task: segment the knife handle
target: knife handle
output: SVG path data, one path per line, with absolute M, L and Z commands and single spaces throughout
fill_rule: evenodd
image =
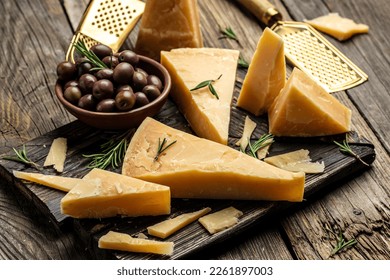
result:
M 280 12 L 269 2 L 266 0 L 237 0 L 237 2 L 241 4 L 249 11 L 254 15 L 262 22 L 268 26 L 270 27 L 278 21 L 282 20 L 282 16 Z

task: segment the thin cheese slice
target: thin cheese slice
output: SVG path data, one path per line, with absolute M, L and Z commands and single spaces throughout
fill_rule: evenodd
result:
M 304 137 L 334 135 L 349 132 L 351 128 L 351 110 L 326 91 L 312 79 L 298 68 L 294 68 L 293 72 L 289 78 L 285 87 L 276 99 L 269 111 L 269 132 L 276 136 L 300 136 Z
M 161 52 L 161 63 L 166 67 L 170 74 L 172 79 L 172 88 L 170 94 L 179 109 L 184 115 L 194 131 L 198 136 L 224 144 L 227 144 L 230 119 L 230 114 L 232 98 L 234 89 L 237 65 L 239 54 L 237 50 L 220 49 L 212 48 L 200 48 L 196 49 L 175 49 L 169 52 Z M 190 91 L 199 84 L 208 80 L 216 80 L 212 84 L 219 97 L 219 100 L 212 94 L 207 86 L 196 90 Z
M 68 192 L 76 185 L 80 183 L 82 179 L 76 178 L 66 177 L 51 175 L 47 175 L 39 173 L 35 173 L 23 172 L 14 170 L 13 175 L 17 178 L 25 180 L 32 182 L 37 183 L 44 186 L 56 189 L 61 191 Z
M 160 59 L 160 52 L 163 50 L 168 51 L 172 49 L 185 47 L 194 48 L 203 47 L 203 41 L 200 26 L 199 14 L 197 0 L 183 0 L 179 1 L 169 0 L 146 0 L 144 13 L 141 20 L 140 27 L 135 47 L 135 51 L 139 54 L 144 55 L 159 61 Z
M 256 154 L 258 159 L 263 159 L 267 156 L 272 143 L 274 142 L 274 141 L 273 137 L 272 139 L 268 139 L 264 141 L 263 147 L 258 150 L 257 150 Z
M 317 18 L 310 20 L 305 21 L 315 28 L 341 41 L 346 40 L 356 34 L 364 33 L 368 33 L 369 29 L 368 25 L 362 24 L 356 24 L 353 20 L 339 16 L 339 13 L 330 13 L 327 15 L 321 16 Z
M 205 216 L 200 218 L 199 221 L 208 231 L 211 234 L 213 234 L 221 231 L 231 227 L 238 223 L 238 218 L 242 216 L 243 214 L 242 212 L 233 207 L 229 207 L 214 213 Z
M 107 249 L 124 251 L 142 253 L 150 253 L 162 255 L 172 255 L 174 247 L 174 242 L 168 242 L 158 241 L 140 238 L 134 238 L 127 234 L 111 231 L 108 232 L 108 233 L 99 238 L 98 247 L 102 249 Z
M 65 159 L 66 159 L 67 145 L 67 139 L 62 137 L 61 137 L 54 139 L 51 146 L 48 154 L 45 160 L 44 165 L 45 167 L 53 165 L 54 169 L 58 172 L 63 172 Z
M 253 121 L 247 116 L 246 115 L 242 136 L 240 140 L 236 142 L 236 146 L 240 146 L 241 150 L 244 151 L 245 151 L 248 145 L 248 143 L 250 140 L 251 136 L 257 125 L 254 121 Z
M 305 177 L 304 173 L 293 173 L 275 167 L 227 146 L 204 139 L 195 136 L 175 129 L 161 123 L 151 118 L 146 118 L 137 130 L 130 143 L 123 162 L 122 174 L 169 186 L 171 190 L 172 197 L 181 198 L 239 199 L 252 200 L 277 200 L 302 201 Z M 159 139 L 165 139 L 169 143 L 176 141 L 155 160 L 156 153 L 159 143 Z
M 75 186 L 61 201 L 61 209 L 62 213 L 76 218 L 99 218 L 112 217 L 118 215 L 133 216 L 162 215 L 170 213 L 170 189 L 166 186 L 147 182 L 112 172 L 99 169 L 93 169 L 83 178 L 82 182 Z
M 193 222 L 212 210 L 208 207 L 195 212 L 182 214 L 174 218 L 166 220 L 152 226 L 147 227 L 148 233 L 150 235 L 162 238 L 166 238 L 182 228 Z
M 286 78 L 286 69 L 284 53 L 284 44 L 282 38 L 269 28 L 266 28 L 260 38 L 255 52 L 245 77 L 239 97 L 237 101 L 237 106 L 242 108 L 258 116 L 266 113 L 274 100 L 284 86 Z
M 264 159 L 264 161 L 268 163 L 283 169 L 294 172 L 299 172 L 299 171 L 307 173 L 323 173 L 325 167 L 324 162 L 311 162 L 311 159 L 309 155 L 309 151 L 305 149 L 301 149 L 299 150 L 282 154 L 270 157 Z

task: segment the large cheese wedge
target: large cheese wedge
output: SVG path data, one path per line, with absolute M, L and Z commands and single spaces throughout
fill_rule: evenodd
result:
M 276 136 L 300 136 L 304 137 L 313 136 L 321 136 L 339 134 L 350 131 L 351 127 L 351 110 L 326 91 L 306 74 L 297 68 L 295 68 L 290 76 L 286 85 L 273 104 L 269 111 L 269 132 Z
M 284 51 L 284 44 L 282 38 L 269 28 L 266 28 L 260 38 L 255 52 L 244 80 L 236 105 L 258 116 L 266 113 L 274 100 L 284 86 L 286 79 L 286 69 Z
M 113 231 L 109 231 L 108 233 L 99 238 L 98 245 L 99 248 L 132 252 L 145 253 L 151 253 L 165 255 L 172 255 L 174 247 L 174 242 L 167 242 L 151 240 L 139 238 L 134 238 L 127 234 Z
M 305 21 L 315 28 L 327 34 L 332 36 L 341 41 L 348 39 L 356 34 L 363 33 L 368 33 L 369 29 L 368 25 L 362 24 L 356 24 L 353 20 L 339 16 L 339 13 L 328 13 L 330 14 L 309 20 Z
M 84 177 L 81 183 L 77 185 L 62 198 L 61 203 L 61 209 L 62 213 L 76 218 L 99 218 L 112 217 L 118 215 L 133 216 L 162 215 L 170 213 L 170 191 L 168 187 L 153 183 L 143 181 L 116 173 L 98 169 L 93 169 Z
M 202 48 L 194 49 L 187 48 L 183 49 L 176 49 L 169 52 L 161 52 L 161 63 L 166 67 L 170 74 L 172 79 L 172 88 L 170 94 L 180 110 L 184 115 L 194 131 L 198 136 L 224 144 L 227 144 L 230 116 L 231 105 L 234 88 L 239 51 L 234 50 L 211 48 Z M 212 85 L 217 93 L 219 99 L 211 93 L 207 86 L 193 91 L 190 90 L 194 88 L 200 83 L 209 80 L 216 80 Z
M 166 185 L 170 187 L 172 197 L 181 198 L 237 199 L 248 200 L 275 200 L 302 201 L 303 196 L 305 173 L 295 173 L 283 170 L 263 162 L 227 146 L 211 141 L 174 129 L 151 118 L 146 118 L 134 134 L 126 153 L 122 169 L 123 174 L 149 181 Z M 163 152 L 156 160 L 155 158 L 159 143 L 158 138 L 167 139 L 167 143 L 177 142 Z
M 135 47 L 135 51 L 139 54 L 147 56 L 159 61 L 160 57 L 160 51 L 165 50 L 170 50 L 176 48 L 190 47 L 191 48 L 203 47 L 203 41 L 200 26 L 199 14 L 197 0 L 146 0 L 144 13 L 141 20 L 140 27 Z

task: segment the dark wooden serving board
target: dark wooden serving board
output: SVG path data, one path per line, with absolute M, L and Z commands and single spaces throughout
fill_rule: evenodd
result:
M 146 227 L 169 217 L 167 216 L 130 218 L 120 217 L 105 219 L 94 219 L 82 220 L 69 218 L 60 213 L 60 201 L 64 193 L 35 184 L 19 180 L 13 177 L 12 170 L 19 170 L 31 172 L 37 171 L 18 163 L 0 159 L 0 175 L 12 183 L 10 185 L 16 188 L 58 226 L 70 223 L 81 238 L 96 255 L 102 258 L 135 259 L 152 259 L 161 257 L 150 254 L 136 254 L 102 250 L 97 247 L 97 239 L 109 230 L 114 230 L 131 234 L 147 233 Z M 198 210 L 204 207 L 211 207 L 214 212 L 229 206 L 233 206 L 245 213 L 236 226 L 211 236 L 198 222 L 193 223 L 165 240 L 175 242 L 175 249 L 171 259 L 183 258 L 209 245 L 221 242 L 235 235 L 268 218 L 274 217 L 287 209 L 291 209 L 300 205 L 300 203 L 253 201 L 202 200 L 173 199 L 171 217 L 187 212 Z M 331 189 L 333 183 L 347 178 L 368 168 L 352 157 L 342 154 L 333 142 L 334 138 L 342 142 L 344 135 L 338 137 L 310 138 L 277 138 L 270 151 L 270 156 L 302 148 L 309 150 L 311 158 L 315 161 L 325 161 L 325 173 L 306 176 L 305 191 L 304 200 L 309 200 L 316 195 L 320 195 L 324 190 Z M 51 142 L 58 137 L 66 137 L 68 141 L 68 149 L 63 176 L 82 178 L 88 171 L 88 160 L 82 155 L 99 151 L 99 145 L 103 143 L 108 139 L 122 132 L 102 131 L 75 121 L 42 136 L 25 143 L 29 157 L 34 161 L 42 165 L 49 150 Z M 240 138 L 243 129 L 246 112 L 235 107 L 237 97 L 245 70 L 239 70 L 234 99 L 232 103 L 232 110 L 229 136 L 229 145 L 236 148 L 233 144 Z M 164 123 L 178 129 L 192 133 L 186 121 L 169 99 L 161 111 L 155 118 Z M 353 141 L 352 148 L 366 163 L 372 163 L 375 158 L 374 146 L 356 134 L 352 134 Z M 254 140 L 268 131 L 267 118 L 249 116 L 259 124 L 252 136 Z M 56 174 L 52 168 L 46 168 L 42 172 L 46 174 Z M 8 155 L 14 155 L 11 151 Z

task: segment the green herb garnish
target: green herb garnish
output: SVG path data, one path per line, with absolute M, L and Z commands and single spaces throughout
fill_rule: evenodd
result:
M 353 245 L 357 244 L 357 240 L 353 238 L 353 239 L 346 241 L 344 238 L 342 233 L 340 231 L 340 234 L 338 238 L 337 243 L 333 250 L 332 249 L 331 256 L 332 256 L 336 254 L 341 251 L 341 250 L 346 249 L 353 246 Z
M 273 135 L 271 134 L 264 134 L 256 141 L 252 144 L 251 144 L 249 140 L 248 144 L 249 148 L 249 152 L 248 154 L 255 158 L 257 158 L 257 151 L 273 143 L 274 142 Z M 269 141 L 270 140 L 272 141 Z
M 222 73 L 217 79 L 213 80 L 207 80 L 200 83 L 196 86 L 193 88 L 189 90 L 192 91 L 206 87 L 208 87 L 209 91 L 218 99 L 219 99 L 219 97 L 214 87 L 213 88 L 213 83 L 220 79 L 222 77 Z
M 91 154 L 87 155 L 83 154 L 83 157 L 92 159 L 87 168 L 95 168 L 106 169 L 109 165 L 114 169 L 118 168 L 120 164 L 124 159 L 129 142 L 128 138 L 134 131 L 133 129 L 122 134 L 117 137 L 111 139 L 100 146 L 101 150 L 101 153 Z
M 223 36 L 219 38 L 228 38 L 234 40 L 239 44 L 240 44 L 240 42 L 237 37 L 237 36 L 234 31 L 233 31 L 231 27 L 227 27 L 224 29 L 220 28 L 220 33 L 224 34 L 223 35 Z
M 369 166 L 369 164 L 368 164 L 361 159 L 352 149 L 349 145 L 349 144 L 346 138 L 342 143 L 335 141 L 334 142 L 338 147 L 339 145 L 339 150 L 344 153 L 350 155 L 354 157 L 363 164 L 367 166 Z
M 14 147 L 13 150 L 17 156 L 15 157 L 7 157 L 9 156 L 3 157 L 3 159 L 13 161 L 22 163 L 32 167 L 38 170 L 40 170 L 42 169 L 39 165 L 28 158 L 25 145 L 24 144 L 21 150 L 16 150 Z
M 154 161 L 157 161 L 161 154 L 170 147 L 177 142 L 176 140 L 165 146 L 166 142 L 167 144 L 167 140 L 165 137 L 161 142 L 161 140 L 159 137 L 159 142 L 157 152 L 155 158 L 154 156 Z
M 103 62 L 102 62 L 100 58 L 96 56 L 96 54 L 87 48 L 87 47 L 83 41 L 79 41 L 75 44 L 73 44 L 77 51 L 82 55 L 95 67 L 90 70 L 99 70 L 103 69 L 108 68 L 106 64 Z
M 245 69 L 249 68 L 249 63 L 240 56 L 238 60 L 238 66 L 242 68 L 247 68 Z

